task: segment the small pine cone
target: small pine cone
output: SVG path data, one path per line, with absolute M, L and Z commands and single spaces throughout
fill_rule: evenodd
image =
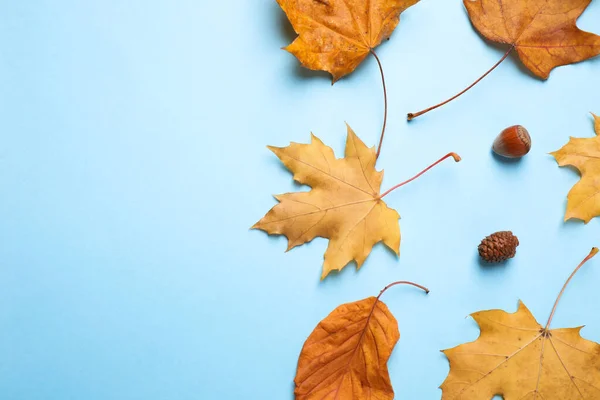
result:
M 513 235 L 511 231 L 499 231 L 483 239 L 478 247 L 478 251 L 481 258 L 487 262 L 494 263 L 502 262 L 515 256 L 516 252 L 516 248 L 519 244 L 519 241 L 517 237 Z

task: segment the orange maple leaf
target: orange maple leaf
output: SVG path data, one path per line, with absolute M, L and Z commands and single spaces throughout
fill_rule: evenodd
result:
M 568 143 L 557 151 L 549 154 L 553 155 L 560 166 L 565 166 L 569 165 L 578 169 L 582 176 L 580 181 L 573 186 L 568 195 L 567 208 L 565 215 L 565 220 L 572 218 L 582 219 L 587 224 L 592 218 L 600 215 L 600 117 L 592 114 L 595 120 L 595 124 L 596 136 L 592 138 L 575 138 L 571 137 Z
M 523 63 L 532 73 L 543 79 L 547 79 L 551 71 L 556 67 L 582 61 L 600 55 L 600 36 L 579 29 L 575 23 L 592 0 L 463 0 L 471 21 L 475 28 L 486 38 L 492 41 L 511 45 L 504 56 L 489 70 L 472 84 L 458 94 L 443 102 L 416 113 L 409 113 L 407 119 L 411 120 L 448 103 L 465 93 L 478 83 L 496 68 L 515 50 Z
M 310 69 L 328 71 L 333 77 L 333 82 L 352 72 L 383 39 L 389 37 L 399 22 L 400 15 L 404 10 L 418 2 L 417 0 L 277 0 L 299 36 L 285 49 L 296 56 L 303 65 Z
M 556 67 L 585 60 L 600 54 L 600 36 L 580 30 L 575 22 L 591 2 L 591 0 L 463 0 L 471 21 L 478 31 L 488 39 L 496 42 L 510 44 L 526 67 L 540 78 L 547 79 L 552 69 Z

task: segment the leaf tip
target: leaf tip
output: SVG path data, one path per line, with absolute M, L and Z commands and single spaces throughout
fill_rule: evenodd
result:
M 267 144 L 266 148 L 275 154 L 278 155 L 279 150 L 281 150 L 281 148 L 279 147 L 268 145 Z
M 282 47 L 279 49 L 289 52 L 290 54 L 294 54 L 291 48 L 291 47 L 293 43 L 292 41 L 292 44 L 291 44 L 287 46 Z
M 592 112 L 593 113 L 591 113 L 594 119 L 595 124 L 594 122 L 595 131 L 596 135 L 600 135 L 600 116 L 597 115 Z
M 586 225 L 590 222 L 593 216 L 586 216 L 578 215 L 576 211 L 572 210 L 569 209 L 569 205 L 567 205 L 567 210 L 565 214 L 565 217 L 564 222 L 569 221 L 567 220 L 574 219 L 579 220 L 583 222 L 585 226 Z
M 345 122 L 347 129 L 347 136 L 350 137 L 354 137 L 358 138 L 356 134 L 350 125 L 345 120 Z M 359 139 L 360 141 L 360 138 Z

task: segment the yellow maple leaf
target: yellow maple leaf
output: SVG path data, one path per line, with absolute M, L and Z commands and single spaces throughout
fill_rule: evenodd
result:
M 348 125 L 345 158 L 337 159 L 332 149 L 324 144 L 320 139 L 313 135 L 310 144 L 293 143 L 283 148 L 268 146 L 292 173 L 295 180 L 312 188 L 309 192 L 290 193 L 274 196 L 280 202 L 252 227 L 273 234 L 286 236 L 288 240 L 288 251 L 317 237 L 329 238 L 329 244 L 324 256 L 322 279 L 332 271 L 340 270 L 353 260 L 360 269 L 376 242 L 382 242 L 399 256 L 400 241 L 399 214 L 381 199 L 398 188 L 414 180 L 447 158 L 452 157 L 457 163 L 461 159 L 456 153 L 449 153 L 412 178 L 397 185 L 381 194 L 380 189 L 384 171 L 375 171 L 376 158 L 375 148 L 368 148 Z
M 595 255 L 598 251 L 595 247 L 569 277 L 558 297 L 546 326 L 542 327 L 521 301 L 517 312 L 511 314 L 501 310 L 489 310 L 471 314 L 480 327 L 480 337 L 475 341 L 443 351 L 451 364 L 448 376 L 441 386 L 443 392 L 442 400 L 489 400 L 495 395 L 501 395 L 506 400 L 547 400 L 554 399 L 567 400 L 600 399 L 600 344 L 582 338 L 580 334 L 581 328 L 550 329 L 550 325 L 560 298 L 570 280 L 584 263 Z
M 404 10 L 418 2 L 417 0 L 277 0 L 299 36 L 285 49 L 296 56 L 303 65 L 310 69 L 327 71 L 332 74 L 334 82 L 353 71 L 382 40 L 389 37 L 399 22 L 400 15 Z
M 356 261 L 358 268 L 362 265 L 375 244 L 381 241 L 399 255 L 400 233 L 398 221 L 400 217 L 396 211 L 388 207 L 380 197 L 380 188 L 384 173 L 375 170 L 375 152 L 373 148 L 368 149 L 348 125 L 345 158 L 336 159 L 333 150 L 312 134 L 311 144 L 301 144 L 293 143 L 286 148 L 269 147 L 294 174 L 295 180 L 312 188 L 309 192 L 291 193 L 275 196 L 279 203 L 268 212 L 253 228 L 264 230 L 270 234 L 281 234 L 288 238 L 288 250 L 310 241 L 318 236 L 330 239 L 325 256 L 322 278 L 334 270 L 340 270 L 352 260 Z
M 569 191 L 565 220 L 572 218 L 582 219 L 587 224 L 592 218 L 600 215 L 600 118 L 593 114 L 595 121 L 596 136 L 591 138 L 575 138 L 571 137 L 568 143 L 559 150 L 551 153 L 555 158 L 560 166 L 565 166 L 569 165 L 578 169 L 582 175 L 581 180 Z

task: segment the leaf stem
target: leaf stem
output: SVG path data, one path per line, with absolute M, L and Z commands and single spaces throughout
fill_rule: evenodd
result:
M 384 115 L 381 135 L 376 155 L 376 160 L 379 157 L 381 150 L 387 123 L 388 103 L 387 96 L 387 92 L 384 73 L 382 65 L 380 60 L 376 53 L 373 49 L 370 49 L 371 54 L 372 54 L 377 62 L 381 75 L 382 84 L 383 88 L 384 102 Z
M 490 69 L 473 83 L 465 89 L 456 95 L 445 101 L 436 105 L 423 110 L 416 113 L 409 113 L 406 118 L 410 121 L 428 112 L 438 108 L 452 101 L 468 91 L 482 80 L 502 63 L 509 55 L 516 46 L 512 45 L 500 60 Z
M 427 288 L 421 285 L 408 281 L 397 281 L 392 283 L 391 283 L 382 289 L 376 299 L 376 303 L 378 301 L 382 294 L 390 288 L 397 285 L 401 284 L 405 284 L 414 286 L 423 290 L 427 295 L 431 291 Z
M 452 152 L 444 156 L 434 163 L 429 166 L 413 177 L 405 181 L 394 186 L 384 193 L 378 197 L 381 199 L 396 189 L 416 179 L 446 159 L 452 157 L 456 163 L 457 162 L 461 161 L 461 157 L 457 154 Z
M 585 263 L 592 258 L 598 253 L 599 249 L 594 246 L 586 258 L 582 260 L 580 264 L 576 267 L 563 286 L 554 304 L 553 308 L 546 325 L 545 330 L 548 330 L 553 318 L 559 302 L 566 288 L 574 276 Z

